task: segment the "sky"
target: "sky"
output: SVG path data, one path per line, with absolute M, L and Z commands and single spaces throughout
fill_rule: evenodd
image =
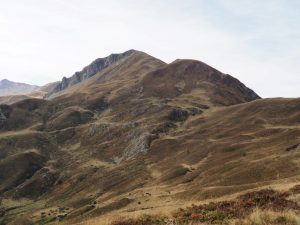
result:
M 69 77 L 97 58 L 104 57 L 112 53 L 120 53 L 130 49 L 143 51 L 168 63 L 180 58 L 196 59 L 202 61 L 227 74 L 234 76 L 263 97 L 300 97 L 300 0 L 294 0 L 152 0 L 41 0 L 0 0 L 0 79 L 6 78 L 10 80 L 40 85 L 59 80 L 64 76 Z

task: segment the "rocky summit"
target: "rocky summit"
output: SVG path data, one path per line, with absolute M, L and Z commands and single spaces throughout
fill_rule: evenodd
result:
M 134 50 L 130 50 L 120 54 L 112 54 L 107 57 L 103 58 L 99 58 L 94 61 L 89 65 L 84 68 L 79 72 L 77 72 L 72 76 L 69 78 L 64 77 L 61 82 L 56 85 L 53 89 L 47 96 L 49 98 L 56 93 L 83 81 L 95 75 L 100 72 L 104 69 L 113 64 L 129 56 L 134 53 Z
M 298 189 L 293 187 L 300 181 L 300 99 L 286 99 L 282 98 L 264 99 L 237 79 L 197 60 L 177 60 L 168 64 L 141 51 L 131 50 L 121 54 L 115 54 L 96 60 L 79 72 L 50 85 L 42 90 L 45 98 L 28 97 L 10 104 L 0 104 L 0 224 L 121 224 L 187 224 L 184 222 L 197 222 L 207 224 L 224 224 L 225 219 L 245 217 L 258 208 L 280 210 L 284 207 L 298 211 L 297 199 Z M 138 214 L 160 215 L 134 219 Z M 114 222 L 119 216 L 127 219 Z M 196 207 L 204 200 L 207 204 Z M 208 205 L 208 201 L 220 201 Z M 272 192 L 270 188 L 280 189 Z

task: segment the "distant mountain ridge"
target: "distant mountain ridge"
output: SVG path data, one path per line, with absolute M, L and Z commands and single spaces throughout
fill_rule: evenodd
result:
M 4 79 L 0 81 L 0 96 L 13 95 L 27 94 L 38 89 L 39 87 L 39 86 L 22 83 L 16 82 L 11 81 L 7 79 Z
M 10 105 L 15 103 L 26 99 L 33 98 L 41 99 L 52 90 L 59 82 L 57 82 L 49 83 L 43 86 L 38 86 L 20 83 L 10 81 L 6 79 L 5 79 L 0 82 L 0 105 L 3 104 Z

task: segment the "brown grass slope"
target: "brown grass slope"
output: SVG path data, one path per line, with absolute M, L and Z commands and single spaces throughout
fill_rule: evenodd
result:
M 203 63 L 195 60 L 177 60 L 172 63 L 147 75 L 143 81 L 143 84 L 145 95 L 149 96 L 153 96 L 161 98 L 173 98 L 182 95 L 192 94 L 194 98 L 198 97 L 209 98 L 209 102 L 220 105 L 231 105 L 251 101 L 259 98 L 258 95 L 236 79 L 228 75 L 226 75 Z M 201 97 L 197 91 L 203 92 Z
M 198 205 L 194 205 L 174 211 L 172 215 L 167 215 L 162 213 L 155 215 L 143 215 L 136 218 L 115 220 L 112 224 L 115 225 L 166 225 L 170 224 L 175 225 L 198 224 L 222 224 L 226 225 L 235 224 L 240 225 L 245 224 L 260 225 L 264 224 L 273 225 L 278 224 L 293 225 L 299 225 L 299 216 L 296 215 L 299 213 L 300 205 L 288 198 L 293 194 L 294 194 L 293 189 L 287 191 L 281 192 L 270 189 L 265 189 L 258 191 L 256 191 L 241 195 L 234 199 L 225 201 L 214 202 Z M 90 223 L 90 225 L 94 224 L 98 223 Z
M 214 69 L 203 63 L 192 60 L 178 60 L 168 65 L 142 52 L 136 51 L 127 58 L 111 65 L 92 77 L 59 92 L 55 98 L 48 100 L 29 99 L 9 106 L 0 105 L 0 151 L 1 157 L 0 166 L 5 173 L 0 173 L 4 215 L 0 221 L 7 223 L 21 217 L 40 224 L 62 220 L 70 224 L 93 217 L 104 217 L 111 213 L 128 213 L 172 207 L 210 198 L 214 198 L 250 189 L 283 182 L 297 182 L 299 178 L 299 109 L 300 103 L 298 99 L 262 99 L 239 81 Z

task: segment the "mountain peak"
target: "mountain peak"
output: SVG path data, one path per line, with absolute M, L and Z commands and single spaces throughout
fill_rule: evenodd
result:
M 115 53 L 111 54 L 108 56 L 103 58 L 99 58 L 95 60 L 90 64 L 82 69 L 82 70 L 74 73 L 70 78 L 64 77 L 61 82 L 59 82 L 53 90 L 53 91 L 49 93 L 46 97 L 49 97 L 54 94 L 74 85 L 83 81 L 91 77 L 92 77 L 106 68 L 111 65 L 119 61 L 132 55 L 136 52 L 138 51 L 131 49 L 122 53 Z
M 183 94 L 186 95 L 191 95 L 193 92 L 198 91 L 197 97 L 210 100 L 206 104 L 225 105 L 232 105 L 255 100 L 260 98 L 255 92 L 247 87 L 237 79 L 229 75 L 227 75 L 208 65 L 200 61 L 187 59 L 179 59 L 151 73 L 146 75 L 143 81 L 143 88 L 145 95 L 154 97 L 175 98 Z M 199 94 L 199 90 L 201 90 L 201 94 Z

